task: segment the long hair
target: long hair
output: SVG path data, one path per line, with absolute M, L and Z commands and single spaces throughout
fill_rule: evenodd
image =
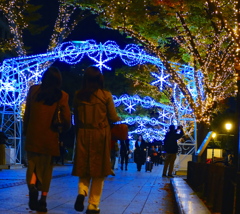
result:
M 47 105 L 51 105 L 61 99 L 62 95 L 61 88 L 60 90 L 62 83 L 62 77 L 60 72 L 58 68 L 51 66 L 45 72 L 42 77 L 42 82 L 40 87 L 40 91 L 37 96 L 36 99 L 36 101 L 41 102 L 42 100 L 44 104 Z
M 85 69 L 85 74 L 84 72 L 82 88 L 79 92 L 78 91 L 77 98 L 80 99 L 80 100 L 89 102 L 93 93 L 99 89 L 103 89 L 103 85 L 104 79 L 103 81 L 103 76 L 99 68 L 94 66 L 89 66 L 89 67 Z

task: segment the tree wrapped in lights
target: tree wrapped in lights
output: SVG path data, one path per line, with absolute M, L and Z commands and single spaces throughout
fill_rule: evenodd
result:
M 31 75 L 34 72 L 36 72 L 32 79 L 28 81 L 24 73 L 18 73 L 22 64 L 17 68 L 18 62 L 14 62 L 12 67 L 12 63 L 8 64 L 7 62 L 1 66 L 0 73 L 0 86 L 1 99 L 11 103 L 1 102 L 0 114 L 1 116 L 1 124 L 4 131 L 9 137 L 13 146 L 16 150 L 14 161 L 17 163 L 21 162 L 21 136 L 22 132 L 21 127 L 21 107 L 19 106 L 18 99 L 22 97 L 26 92 L 28 86 L 40 81 L 42 72 L 56 60 L 55 58 L 48 58 L 48 60 L 41 64 L 41 58 L 38 63 L 34 65 L 34 60 L 27 65 Z M 8 24 L 11 36 L 0 42 L 1 52 L 9 52 L 16 57 L 22 57 L 20 61 L 30 53 L 32 53 L 31 49 L 25 45 L 25 36 L 30 33 L 32 35 L 39 33 L 44 33 L 45 26 L 38 26 L 35 22 L 40 20 L 41 16 L 37 11 L 42 7 L 38 5 L 33 5 L 34 1 L 24 0 L 20 1 L 16 0 L 1 0 L 0 8 L 0 12 L 5 18 Z M 59 9 L 51 38 L 49 38 L 50 42 L 47 51 L 48 52 L 52 51 L 67 38 L 78 22 L 82 20 L 91 13 L 88 11 L 82 11 L 71 4 L 65 4 L 65 0 L 59 0 L 54 3 L 58 3 Z
M 184 97 L 181 102 L 188 104 L 193 111 L 194 116 L 198 122 L 210 123 L 212 114 L 221 108 L 221 101 L 230 96 L 235 95 L 236 91 L 236 78 L 234 68 L 234 63 L 237 52 L 239 48 L 239 31 L 238 27 L 239 23 L 238 17 L 239 6 L 238 1 L 230 0 L 183 0 L 179 1 L 171 0 L 156 0 L 152 1 L 148 0 L 138 1 L 127 0 L 119 1 L 102 0 L 96 1 L 89 0 L 82 3 L 77 3 L 80 7 L 91 10 L 98 15 L 97 20 L 101 26 L 112 29 L 116 29 L 135 39 L 138 44 L 143 45 L 145 49 L 161 59 L 170 77 L 170 81 L 172 85 L 177 84 L 176 90 L 180 90 Z M 194 83 L 197 89 L 197 93 L 193 95 L 184 78 L 179 74 L 177 66 L 173 66 L 170 62 L 186 63 L 193 67 Z M 169 88 L 170 94 L 174 92 L 173 88 Z M 203 75 L 198 75 L 200 70 Z
M 2 11 L 3 15 L 6 19 L 8 23 L 11 34 L 11 38 L 5 39 L 2 43 L 2 47 L 4 46 L 16 56 L 24 56 L 28 54 L 27 51 L 29 48 L 24 45 L 24 39 L 25 31 L 29 31 L 33 35 L 39 33 L 43 33 L 47 26 L 38 26 L 35 22 L 41 19 L 41 15 L 37 12 L 41 7 L 41 5 L 37 5 L 31 4 L 29 0 L 18 1 L 16 0 L 2 0 L 0 6 L 0 11 Z M 52 51 L 67 38 L 69 34 L 73 31 L 78 22 L 86 18 L 86 17 L 91 14 L 87 11 L 82 11 L 78 9 L 74 5 L 70 4 L 65 4 L 65 0 L 58 0 L 59 9 L 56 18 L 55 24 L 53 28 L 53 32 L 51 38 L 49 38 L 49 44 L 47 52 Z M 49 62 L 44 65 L 49 67 Z

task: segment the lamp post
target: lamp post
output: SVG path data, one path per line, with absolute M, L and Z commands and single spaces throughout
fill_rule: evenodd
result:
M 227 123 L 226 122 L 225 127 L 227 131 L 227 144 L 229 144 L 229 132 L 232 128 L 232 124 L 231 123 Z M 229 154 L 227 150 L 226 164 L 228 165 L 229 161 Z
M 214 161 L 214 148 L 215 144 L 214 146 L 214 140 L 216 136 L 216 133 L 214 131 L 212 134 L 213 143 L 212 154 L 212 164 Z

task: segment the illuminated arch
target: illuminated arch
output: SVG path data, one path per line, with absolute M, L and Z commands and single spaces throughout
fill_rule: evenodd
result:
M 107 63 L 117 57 L 120 57 L 125 64 L 129 66 L 134 66 L 138 64 L 143 64 L 148 63 L 153 64 L 158 67 L 160 74 L 154 73 L 150 73 L 157 79 L 150 84 L 158 86 L 161 91 L 164 85 L 167 87 L 172 87 L 174 86 L 167 82 L 168 76 L 166 74 L 166 69 L 160 59 L 148 54 L 138 46 L 134 44 L 128 44 L 124 49 L 120 49 L 116 42 L 112 41 L 108 41 L 103 44 L 101 43 L 97 44 L 94 40 L 64 42 L 53 51 L 48 53 L 21 57 L 4 60 L 0 68 L 0 101 L 1 105 L 0 112 L 2 115 L 1 126 L 7 133 L 13 141 L 14 146 L 20 151 L 21 149 L 21 132 L 20 107 L 24 101 L 29 87 L 31 85 L 39 82 L 42 75 L 46 68 L 44 64 L 48 62 L 53 62 L 57 60 L 71 64 L 79 63 L 84 57 L 88 57 L 94 61 L 95 65 L 101 69 L 110 69 Z M 172 63 L 173 66 L 177 65 L 179 75 L 189 83 L 189 90 L 196 94 L 196 88 L 193 73 L 193 68 L 189 66 L 176 64 Z M 128 105 L 127 110 L 132 111 L 136 102 L 140 102 L 136 95 L 131 98 L 121 100 L 126 103 L 132 102 L 132 106 Z M 175 94 L 175 102 L 182 106 L 184 102 L 182 96 Z M 151 106 L 151 98 L 146 97 L 144 101 L 144 107 Z M 147 119 L 142 119 L 141 124 L 146 123 Z M 149 118 L 149 122 L 153 123 L 155 121 Z M 188 108 L 185 108 L 186 111 L 192 111 Z
M 124 110 L 130 114 L 134 111 L 136 106 L 139 105 L 143 108 L 157 108 L 159 111 L 159 117 L 157 118 L 142 117 L 136 116 L 135 117 L 131 116 L 127 117 L 126 119 L 120 122 L 130 125 L 136 125 L 137 127 L 135 130 L 129 131 L 129 138 L 132 139 L 134 134 L 141 134 L 145 140 L 152 142 L 155 140 L 158 141 L 163 140 L 163 136 L 165 135 L 170 124 L 176 123 L 176 119 L 174 109 L 172 106 L 165 105 L 157 102 L 149 96 L 142 98 L 138 95 L 130 96 L 125 94 L 117 98 L 116 96 L 112 96 L 116 107 L 123 105 L 125 106 Z M 150 126 L 151 128 L 147 128 Z

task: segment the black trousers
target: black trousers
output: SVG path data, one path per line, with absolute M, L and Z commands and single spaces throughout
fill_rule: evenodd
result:
M 138 162 L 137 164 L 136 162 L 137 166 L 137 170 L 140 171 L 141 171 L 142 166 L 143 164 Z
M 121 168 L 122 170 L 123 166 L 125 162 L 125 169 L 127 169 L 128 161 L 128 154 L 127 153 L 125 154 L 121 154 Z

